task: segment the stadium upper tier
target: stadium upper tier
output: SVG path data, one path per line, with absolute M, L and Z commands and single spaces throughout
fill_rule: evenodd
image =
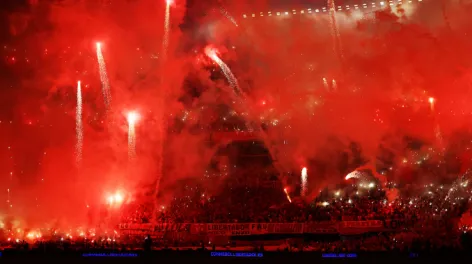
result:
M 271 11 L 257 12 L 242 14 L 242 18 L 252 18 L 269 16 L 284 16 L 300 14 L 308 14 L 325 13 L 329 11 L 329 7 L 327 5 L 327 1 L 323 1 L 324 6 L 319 3 L 314 3 L 312 7 L 307 7 L 296 9 L 291 9 L 285 8 L 285 10 L 282 8 L 274 8 L 280 11 Z M 356 4 L 347 4 L 341 5 L 335 4 L 335 11 L 344 11 L 346 12 L 354 10 L 363 10 L 374 11 L 389 7 L 400 7 L 405 4 L 413 4 L 424 1 L 426 0 L 390 0 L 388 1 L 375 1 L 367 2 Z

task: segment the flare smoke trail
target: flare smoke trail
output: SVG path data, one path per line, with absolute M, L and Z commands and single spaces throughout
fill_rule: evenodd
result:
M 167 125 L 164 112 L 165 107 L 164 105 L 166 101 L 167 95 L 166 91 L 164 88 L 161 95 L 159 99 L 160 101 L 159 105 L 161 106 L 160 116 L 157 118 L 159 123 L 159 128 L 158 132 L 159 140 L 157 165 L 157 169 L 158 173 L 156 181 L 154 200 L 155 201 L 154 208 L 153 219 L 155 219 L 157 207 L 157 197 L 159 193 L 160 183 L 163 173 L 163 163 L 164 143 L 166 135 L 166 129 Z M 162 46 L 161 67 L 163 67 L 166 61 L 169 43 L 170 33 L 170 8 L 173 2 L 172 0 L 166 0 L 165 18 L 164 25 L 164 36 Z
M 335 90 L 337 89 L 337 84 L 336 80 L 333 79 L 332 82 L 332 89 Z
M 128 123 L 128 157 L 131 162 L 136 156 L 136 140 L 135 125 L 138 118 L 138 114 L 135 112 L 130 112 L 127 117 Z
M 243 92 L 240 88 L 237 81 L 236 77 L 234 76 L 232 72 L 229 68 L 218 56 L 215 50 L 209 47 L 207 47 L 205 51 L 206 55 L 212 59 L 215 63 L 217 63 L 220 68 L 225 76 L 234 92 L 239 96 L 245 97 Z
M 236 95 L 236 101 L 239 102 L 244 109 L 249 109 L 247 106 L 247 101 L 245 93 L 239 87 L 237 79 L 229 68 L 218 56 L 215 50 L 210 47 L 205 47 L 205 54 L 213 60 L 219 66 L 229 83 L 232 88 L 233 88 L 231 96 Z M 282 167 L 280 163 L 276 162 L 275 160 L 279 160 L 276 153 L 273 148 L 271 143 L 267 136 L 264 132 L 258 120 L 253 123 L 257 124 L 257 128 L 254 130 L 252 124 L 246 120 L 246 125 L 248 128 L 248 130 L 256 132 L 258 136 L 262 139 L 270 154 L 274 161 L 274 166 L 282 176 L 286 170 Z
M 442 148 L 443 146 L 443 140 L 441 130 L 439 125 L 436 119 L 436 115 L 435 110 L 436 99 L 434 97 L 430 97 L 429 96 L 428 101 L 430 105 L 430 109 L 434 119 L 435 125 L 435 129 L 434 133 L 437 141 L 440 147 Z
M 292 201 L 290 196 L 286 188 L 284 188 L 284 192 L 288 201 L 291 203 Z
M 307 169 L 308 168 L 304 167 L 301 172 L 301 196 L 305 196 L 307 191 L 307 182 L 308 178 Z
M 82 161 L 83 136 L 82 114 L 82 98 L 81 85 L 81 81 L 78 81 L 77 86 L 77 96 L 76 117 L 76 161 L 78 166 L 80 166 Z
M 223 16 L 224 16 L 229 20 L 237 27 L 238 27 L 238 25 L 236 21 L 233 16 L 230 15 L 225 8 L 221 7 L 220 6 L 220 11 Z
M 172 1 L 171 0 L 167 0 L 166 3 L 165 16 L 164 27 L 164 31 L 162 57 L 164 60 L 166 59 L 169 42 L 170 26 L 170 7 L 172 3 Z
M 429 100 L 430 106 L 430 108 L 432 112 L 434 112 L 434 108 L 435 100 L 433 97 L 429 97 L 428 102 Z
M 333 40 L 333 45 L 334 51 L 336 55 L 340 60 L 341 63 L 344 57 L 342 49 L 342 44 L 340 39 L 340 35 L 336 19 L 336 8 L 335 1 L 333 0 L 328 0 L 327 5 L 328 5 L 330 20 L 331 32 Z
M 326 90 L 329 90 L 329 86 L 326 78 L 321 79 L 323 80 L 323 85 Z
M 354 171 L 349 173 L 345 178 L 345 180 L 353 179 L 357 179 L 361 178 L 363 174 L 361 174 L 363 173 L 356 170 Z
M 97 60 L 99 65 L 99 69 L 100 77 L 102 84 L 102 91 L 107 111 L 109 111 L 111 106 L 111 97 L 109 81 L 107 73 L 105 61 L 101 50 L 101 43 L 97 43 L 96 46 Z

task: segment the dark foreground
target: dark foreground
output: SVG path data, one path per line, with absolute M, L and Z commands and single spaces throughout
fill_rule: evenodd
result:
M 402 263 L 407 262 L 442 263 L 456 260 L 460 263 L 464 260 L 471 259 L 472 252 L 456 251 L 449 251 L 421 253 L 422 252 L 402 253 L 398 252 L 342 253 L 300 252 L 295 253 L 287 252 L 240 252 L 193 250 L 128 251 L 90 251 L 50 252 L 7 250 L 0 253 L 0 263 L 111 263 L 226 263 L 245 263 L 249 262 L 280 263 L 292 264 L 299 263 L 341 263 L 350 262 L 375 263 Z

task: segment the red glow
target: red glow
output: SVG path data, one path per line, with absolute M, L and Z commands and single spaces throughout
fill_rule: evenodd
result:
M 77 1 L 58 7 L 46 2 L 51 27 L 46 36 L 28 24 L 40 13 L 11 12 L 7 29 L 17 31 L 19 38 L 11 38 L 0 45 L 3 61 L 10 69 L 2 69 L 8 80 L 2 83 L 2 103 L 7 111 L 0 116 L 1 198 L 0 213 L 33 221 L 32 226 L 41 228 L 46 220 L 64 218 L 65 225 L 83 225 L 84 214 L 100 205 L 127 203 L 130 199 L 127 193 L 160 191 L 168 209 L 175 208 L 169 203 L 180 200 L 180 179 L 196 178 L 200 187 L 185 192 L 205 193 L 205 202 L 227 191 L 219 182 L 236 173 L 245 168 L 230 168 L 227 155 L 220 155 L 220 147 L 232 156 L 234 141 L 262 141 L 271 159 L 281 164 L 263 168 L 269 172 L 247 172 L 251 182 L 258 174 L 270 175 L 279 180 L 284 192 L 297 197 L 301 171 L 309 179 L 307 200 L 325 185 L 334 186 L 340 182 L 344 165 L 350 168 L 363 160 L 376 161 L 376 156 L 388 158 L 392 169 L 384 174 L 390 179 L 414 184 L 417 179 L 429 181 L 427 171 L 442 173 L 443 158 L 449 146 L 456 146 L 450 157 L 461 157 L 456 161 L 465 172 L 472 167 L 472 152 L 468 158 L 464 153 L 472 145 L 456 144 L 455 130 L 472 131 L 472 109 L 468 92 L 472 68 L 465 62 L 472 61 L 472 53 L 468 52 L 472 35 L 455 35 L 443 29 L 444 19 L 435 1 L 423 1 L 421 9 L 414 7 L 418 1 L 403 1 L 402 9 L 415 9 L 416 16 L 396 15 L 400 0 L 384 11 L 367 4 L 365 17 L 361 1 L 355 0 L 359 5 L 346 11 L 346 5 L 334 16 L 308 11 L 289 4 L 282 10 L 275 10 L 265 1 L 217 1 L 219 5 L 189 5 L 177 0 L 155 0 L 145 4 L 135 1 L 105 7 L 108 1 L 88 7 Z M 472 30 L 467 4 L 446 3 L 451 14 L 448 18 L 456 33 Z M 83 137 L 83 168 L 79 171 L 74 156 L 79 154 L 74 146 Z M 84 79 L 81 111 L 78 117 L 76 87 L 78 79 Z M 179 24 L 187 12 L 199 22 L 180 30 Z M 127 147 L 136 147 L 140 155 L 133 161 L 127 159 Z M 209 164 L 221 156 L 220 166 L 204 175 Z M 147 187 L 147 183 L 162 178 L 164 188 Z M 410 149 L 410 138 L 423 142 L 420 149 Z M 104 102 L 105 88 L 110 91 L 110 110 Z M 247 26 L 236 28 L 230 24 L 233 18 Z M 229 69 L 235 81 L 224 80 Z M 349 180 L 346 175 L 344 184 L 357 183 L 359 179 Z M 310 165 L 310 176 L 301 170 Z M 123 187 L 127 192 L 116 193 L 117 187 Z M 78 123 L 82 131 L 74 136 Z M 349 144 L 356 141 L 356 152 Z M 442 175 L 431 175 L 431 182 Z M 205 17 L 197 17 L 206 9 Z
M 113 194 L 108 195 L 107 198 L 107 204 L 111 206 L 120 206 L 123 204 L 124 200 L 124 195 L 122 194 L 123 193 L 118 191 Z
M 204 51 L 207 56 L 214 60 L 215 59 L 219 56 L 218 55 L 217 51 L 214 47 L 210 46 L 207 46 Z
M 129 124 L 135 124 L 139 119 L 139 114 L 137 112 L 133 111 L 132 111 L 127 114 L 127 119 Z

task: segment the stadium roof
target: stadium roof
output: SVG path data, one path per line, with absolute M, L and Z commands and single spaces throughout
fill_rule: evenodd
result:
M 328 4 L 328 0 L 268 0 L 264 1 L 266 8 L 277 9 L 303 8 L 317 8 L 326 7 Z M 377 0 L 334 0 L 336 6 L 354 5 L 355 4 L 361 5 L 365 3 L 367 4 L 373 2 L 380 2 Z M 247 10 L 253 12 L 258 10 Z M 382 0 L 386 2 L 389 2 L 389 0 Z M 408 0 L 403 0 L 403 2 L 408 2 Z M 398 0 L 394 0 L 394 2 L 398 2 Z M 258 8 L 256 4 L 254 8 Z M 413 0 L 416 1 L 418 0 Z
M 328 0 L 319 1 L 321 0 L 296 0 L 292 1 L 286 0 L 269 0 L 269 6 L 264 9 L 268 10 L 262 10 L 248 11 L 242 14 L 243 18 L 283 15 L 298 14 L 303 14 L 322 13 L 328 11 Z M 390 6 L 396 6 L 406 4 L 412 4 L 417 2 L 421 2 L 424 0 L 372 0 L 368 1 L 362 0 L 339 0 L 335 1 L 335 11 L 343 11 L 362 10 L 369 11 L 376 10 Z

